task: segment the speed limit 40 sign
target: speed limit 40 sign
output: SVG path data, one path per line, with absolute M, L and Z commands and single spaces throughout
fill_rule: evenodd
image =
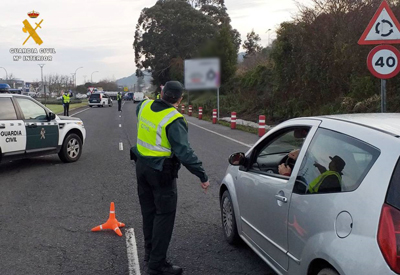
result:
M 400 62 L 400 52 L 395 47 L 388 45 L 381 45 L 374 48 L 369 54 L 367 60 L 367 64 L 368 68 L 373 75 L 378 78 L 383 79 L 388 79 L 393 77 L 397 75 L 400 71 L 399 60 Z

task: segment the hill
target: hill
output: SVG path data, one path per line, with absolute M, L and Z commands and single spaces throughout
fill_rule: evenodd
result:
M 137 83 L 137 78 L 135 74 L 133 74 L 127 77 L 124 77 L 120 79 L 116 80 L 117 85 L 119 86 L 130 87 Z M 147 76 L 143 78 L 146 84 L 150 85 L 151 83 L 152 78 Z

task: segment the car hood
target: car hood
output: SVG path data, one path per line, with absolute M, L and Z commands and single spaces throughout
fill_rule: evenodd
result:
M 81 121 L 81 119 L 79 118 L 67 116 L 58 116 L 59 121 L 60 120 L 62 120 L 69 121 L 67 120 L 72 121 Z

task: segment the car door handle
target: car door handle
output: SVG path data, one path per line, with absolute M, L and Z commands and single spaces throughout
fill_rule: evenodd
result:
M 5 124 L 0 124 L 0 129 L 5 129 L 6 128 Z
M 32 128 L 37 128 L 37 127 L 36 123 L 32 123 L 27 125 L 29 126 L 27 127 Z
M 279 195 L 275 195 L 275 197 L 276 199 L 285 203 L 287 203 L 288 199 L 286 197 Z

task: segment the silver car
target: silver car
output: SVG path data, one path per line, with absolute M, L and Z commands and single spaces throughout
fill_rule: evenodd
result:
M 279 274 L 324 275 L 368 275 L 399 274 L 400 268 L 400 114 L 356 114 L 292 119 L 275 127 L 262 138 L 246 153 L 235 153 L 229 159 L 230 165 L 220 187 L 221 214 L 223 230 L 227 241 L 233 244 L 241 238 L 267 263 Z

